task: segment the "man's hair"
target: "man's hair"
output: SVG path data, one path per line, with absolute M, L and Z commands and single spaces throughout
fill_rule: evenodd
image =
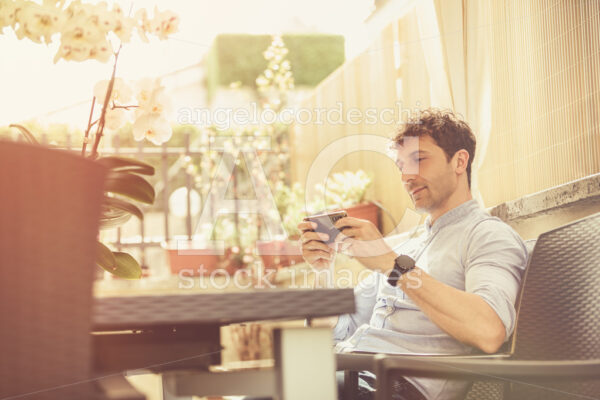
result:
M 414 117 L 401 127 L 393 140 L 396 146 L 402 146 L 404 142 L 404 137 L 420 137 L 426 135 L 432 138 L 438 146 L 442 148 L 446 155 L 447 161 L 451 159 L 457 151 L 463 149 L 467 151 L 469 155 L 466 172 L 469 186 L 471 185 L 471 165 L 474 158 L 476 145 L 476 140 L 474 135 L 467 123 L 459 119 L 452 111 L 448 111 L 432 109 L 427 109 L 420 112 L 418 116 Z

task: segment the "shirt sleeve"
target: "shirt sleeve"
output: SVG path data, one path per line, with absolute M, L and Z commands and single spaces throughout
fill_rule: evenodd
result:
M 522 276 L 527 260 L 527 250 L 521 238 L 507 225 L 498 219 L 488 219 L 478 224 L 472 232 L 466 252 L 465 288 L 466 292 L 477 294 L 484 299 L 498 315 L 505 327 L 507 340 L 513 331 L 516 317 L 515 304 Z
M 374 306 L 376 302 L 377 294 L 379 287 L 378 273 L 371 273 L 354 288 L 354 292 L 356 308 L 356 312 L 352 314 L 344 314 L 339 316 L 337 324 L 333 329 L 333 338 L 336 342 L 345 340 L 353 334 L 358 327 L 369 322 L 371 318 Z

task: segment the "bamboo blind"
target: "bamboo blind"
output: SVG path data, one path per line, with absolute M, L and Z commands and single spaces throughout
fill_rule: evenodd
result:
M 595 173 L 600 172 L 600 0 L 559 1 L 521 0 L 487 2 L 492 23 L 485 27 L 467 16 L 465 41 L 480 29 L 489 29 L 491 59 L 492 109 L 491 133 L 488 148 L 478 173 L 480 191 L 486 207 L 491 206 Z M 320 84 L 302 106 L 307 108 L 334 107 L 340 101 L 344 108 L 394 107 L 395 101 L 401 101 L 404 108 L 425 107 L 429 105 L 429 81 L 422 51 L 427 39 L 419 40 L 415 13 L 411 12 L 383 30 L 377 40 L 362 54 L 346 63 Z M 292 171 L 294 180 L 304 183 L 308 169 L 320 151 L 329 143 L 346 135 L 364 133 L 392 136 L 396 127 L 383 124 L 325 124 L 296 124 L 292 140 Z M 336 165 L 336 170 L 365 170 L 374 176 L 374 184 L 370 197 L 383 203 L 392 213 L 398 223 L 411 202 L 402 188 L 399 174 L 391 161 L 380 155 L 359 152 L 345 157 Z M 384 219 L 384 231 L 393 228 L 390 220 Z
M 569 1 L 513 1 L 491 3 L 492 21 L 492 131 L 489 148 L 479 173 L 480 190 L 487 206 L 494 205 L 595 173 L 600 172 L 600 136 L 598 124 L 600 120 L 600 2 L 593 0 Z

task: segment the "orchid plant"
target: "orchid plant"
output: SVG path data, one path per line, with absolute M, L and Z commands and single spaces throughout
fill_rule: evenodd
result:
M 133 114 L 133 133 L 136 140 L 140 141 L 146 138 L 157 146 L 169 140 L 172 134 L 171 127 L 166 117 L 170 109 L 170 102 L 159 79 L 144 78 L 133 86 L 116 76 L 117 62 L 123 43 L 129 43 L 135 30 L 142 41 L 149 42 L 148 36 L 153 35 L 162 41 L 178 30 L 179 18 L 171 11 L 160 12 L 156 7 L 151 19 L 145 9 L 140 9 L 132 16 L 128 15 L 116 4 L 110 8 L 106 2 L 91 4 L 76 0 L 44 0 L 40 3 L 26 0 L 0 0 L 0 35 L 7 28 L 11 28 L 19 40 L 26 38 L 34 42 L 47 45 L 58 39 L 60 43 L 53 62 L 96 60 L 105 63 L 113 59 L 112 75 L 109 79 L 96 84 L 81 154 L 107 167 L 109 171 L 105 184 L 105 193 L 100 224 L 101 229 L 111 228 L 125 222 L 133 215 L 142 220 L 143 212 L 129 200 L 150 204 L 154 202 L 155 194 L 154 189 L 147 180 L 139 175 L 154 175 L 154 167 L 134 159 L 119 157 L 99 157 L 98 148 L 105 129 L 112 130 L 118 129 Z M 142 271 L 137 261 L 127 253 L 113 251 L 98 241 L 97 265 L 116 276 L 128 279 L 141 278 Z M 34 135 L 21 125 L 14 124 L 30 142 L 38 144 Z

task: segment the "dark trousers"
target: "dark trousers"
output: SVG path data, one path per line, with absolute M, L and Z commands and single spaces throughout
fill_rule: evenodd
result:
M 392 397 L 390 400 L 427 400 L 420 391 L 402 377 L 394 378 L 393 385 L 394 389 Z M 374 400 L 375 384 L 376 379 L 375 375 L 367 371 L 362 371 L 358 373 L 358 393 L 355 397 L 359 400 Z M 337 371 L 336 375 L 338 390 L 338 400 L 349 400 L 344 398 L 344 371 Z M 245 397 L 244 400 L 272 400 L 269 398 L 255 398 Z
M 393 382 L 393 391 L 392 400 L 426 400 L 422 393 L 402 377 L 396 377 Z M 358 392 L 355 398 L 359 400 L 373 400 L 374 398 L 376 376 L 370 372 L 366 371 L 362 371 L 358 373 Z M 349 400 L 344 397 L 344 371 L 337 371 L 336 375 L 338 386 L 338 400 Z

